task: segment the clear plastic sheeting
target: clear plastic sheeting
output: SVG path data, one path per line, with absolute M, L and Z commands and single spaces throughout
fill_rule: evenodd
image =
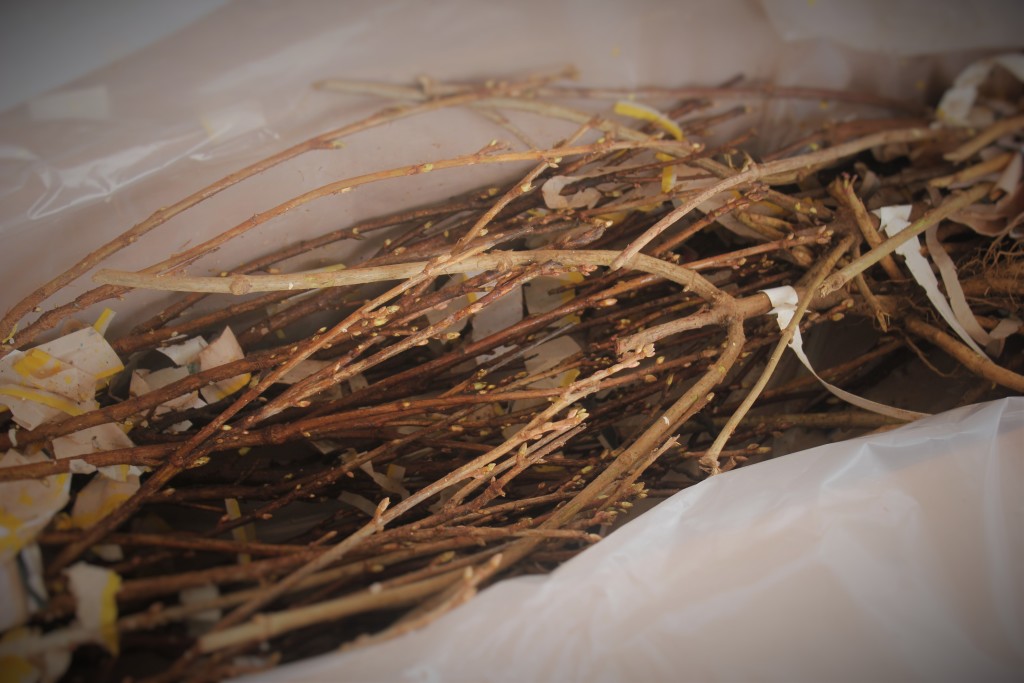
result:
M 360 119 L 394 102 L 314 90 L 313 82 L 336 77 L 414 84 L 421 75 L 441 81 L 507 77 L 576 66 L 581 84 L 598 87 L 715 85 L 740 75 L 749 81 L 867 91 L 899 100 L 922 100 L 928 85 L 950 79 L 974 57 L 946 52 L 1002 44 L 999 27 L 1013 22 L 1012 6 L 985 30 L 978 28 L 967 43 L 924 0 L 905 4 L 919 11 L 886 18 L 887 30 L 933 28 L 934 47 L 924 55 L 895 59 L 893 50 L 869 52 L 823 40 L 832 10 L 823 1 L 806 5 L 798 38 L 777 31 L 780 8 L 750 0 L 691 3 L 647 0 L 599 6 L 580 0 L 529 0 L 518 3 L 393 1 L 254 3 L 235 0 L 168 37 L 62 87 L 0 113 L 0 270 L 4 275 L 0 310 L 6 310 L 36 287 L 131 226 L 223 176 L 321 132 Z M 347 138 L 343 149 L 313 153 L 308 159 L 230 188 L 152 232 L 110 260 L 108 267 L 131 268 L 157 254 L 173 254 L 282 200 L 334 179 L 476 150 L 492 138 L 508 139 L 509 132 L 469 112 L 453 110 L 417 118 L 414 125 L 387 126 Z M 436 173 L 414 190 L 398 180 L 318 203 L 298 217 L 284 217 L 194 264 L 196 273 L 214 274 L 261 254 L 284 235 L 300 240 L 365 218 L 448 197 L 469 181 L 480 185 L 517 174 L 517 169 L 476 167 L 469 172 Z M 759 124 L 766 147 L 794 138 L 809 120 L 838 113 L 816 101 L 752 98 L 748 103 Z M 119 304 L 114 337 L 167 296 L 140 293 Z M 551 141 L 572 132 L 527 117 L 522 124 L 536 139 Z M 372 252 L 370 241 L 338 248 L 337 261 L 352 265 Z M 52 298 L 44 308 L 66 302 L 91 287 L 87 274 Z M 843 35 L 855 45 L 873 44 L 877 25 L 859 25 Z M 288 266 L 305 270 L 329 264 L 300 261 Z M 868 3 L 888 11 L 889 3 Z M 82 316 L 98 316 L 100 306 Z
M 946 52 L 984 48 L 1015 47 L 1019 45 L 1020 27 L 1024 21 L 1024 4 L 999 0 L 976 0 L 972 2 L 885 2 L 879 1 L 843 2 L 839 0 L 760 0 L 775 30 L 787 41 L 828 40 L 861 50 L 907 56 L 934 53 L 940 45 Z
M 889 432 L 825 446 L 722 474 L 673 496 L 549 574 L 502 581 L 423 630 L 374 646 L 316 658 L 243 679 L 248 683 L 307 680 L 360 681 L 708 681 L 712 680 L 847 681 L 1019 681 L 1024 667 L 1024 425 L 1024 397 L 957 409 Z

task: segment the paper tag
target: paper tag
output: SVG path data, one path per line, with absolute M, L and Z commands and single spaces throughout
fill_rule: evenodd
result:
M 820 377 L 810 363 L 803 349 L 801 333 L 798 326 L 791 340 L 789 346 L 807 369 L 829 392 L 846 402 L 869 411 L 906 421 L 910 421 L 929 416 L 928 414 L 896 408 L 865 399 L 845 391 L 829 383 Z M 780 330 L 785 330 L 794 315 L 799 298 L 795 289 L 791 285 L 761 290 L 771 301 L 773 308 L 770 313 L 776 315 Z

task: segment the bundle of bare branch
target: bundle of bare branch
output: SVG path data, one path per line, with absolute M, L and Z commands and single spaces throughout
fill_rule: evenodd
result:
M 321 83 L 323 89 L 401 99 L 404 104 L 290 147 L 162 209 L 24 299 L 5 316 L 0 401 L 10 408 L 3 436 L 4 569 L 13 594 L 0 655 L 56 679 L 68 664 L 93 680 L 131 675 L 152 680 L 215 680 L 345 645 L 370 643 L 423 625 L 498 576 L 548 569 L 601 538 L 638 499 L 664 497 L 714 474 L 783 453 L 797 427 L 824 441 L 889 427 L 922 414 L 1024 390 L 1017 319 L 1024 286 L 1017 229 L 1022 216 L 1021 144 L 1024 116 L 1006 95 L 974 106 L 991 114 L 984 126 L 936 125 L 924 118 L 862 118 L 825 125 L 779 149 L 750 156 L 749 107 L 723 108 L 720 103 L 785 98 L 842 101 L 886 115 L 899 105 L 849 93 L 745 87 L 622 92 L 556 87 L 548 77 L 523 81 L 411 88 L 340 82 Z M 312 153 L 335 150 L 348 135 L 449 107 L 469 107 L 528 141 L 516 113 L 571 123 L 575 132 L 554 145 L 485 143 L 479 151 L 338 180 L 313 188 L 133 273 L 102 270 L 92 276 L 98 287 L 44 312 L 39 306 L 127 246 L 223 190 Z M 283 247 L 211 278 L 184 272 L 195 260 L 300 207 L 372 183 L 475 165 L 531 163 L 529 172 L 500 187 L 478 187 L 443 202 L 394 213 Z M 103 319 L 52 339 L 54 330 L 90 305 L 131 294 L 132 289 L 163 289 L 187 293 L 125 334 L 105 340 Z M 377 239 L 377 253 L 365 263 L 281 273 L 279 264 L 347 240 Z M 799 356 L 809 371 L 776 371 Z M 928 394 L 904 391 L 931 374 Z M 619 99 L 610 112 L 594 114 L 603 98 Z

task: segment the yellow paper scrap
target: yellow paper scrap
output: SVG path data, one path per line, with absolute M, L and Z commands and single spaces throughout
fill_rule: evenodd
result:
M 55 514 L 67 504 L 69 498 L 70 474 L 60 474 L 37 479 L 10 481 L 0 483 L 0 559 L 13 558 L 45 528 Z M 25 456 L 11 448 L 0 459 L 0 468 L 49 461 L 41 452 Z
M 250 542 L 256 539 L 255 528 L 251 523 L 232 529 L 232 535 L 235 540 L 239 542 Z M 224 498 L 226 512 L 229 519 L 234 520 L 238 519 L 242 517 L 240 506 L 237 499 L 233 498 Z M 248 564 L 251 560 L 251 554 L 243 553 L 238 556 L 241 564 Z
M 670 165 L 663 168 L 661 174 L 661 193 L 666 194 L 671 192 L 675 186 L 677 181 L 677 173 L 674 165 Z M 656 153 L 655 157 L 658 161 L 667 162 L 673 161 L 676 157 L 663 153 Z
M 41 672 L 26 659 L 22 657 L 13 655 L 0 657 L 0 683 L 38 683 L 41 678 Z
M 116 597 L 122 582 L 121 578 L 116 572 L 82 562 L 78 562 L 66 571 L 70 589 L 76 600 L 76 619 L 82 627 L 95 632 L 97 642 L 105 647 L 113 654 L 117 654 L 119 647 L 116 621 L 118 616 Z
M 57 459 L 75 458 L 82 455 L 134 447 L 134 443 L 117 423 L 107 423 L 92 427 L 64 436 L 56 438 L 52 441 L 54 454 Z M 126 480 L 128 474 L 129 466 L 125 465 L 116 465 L 100 468 L 100 472 L 106 476 L 122 481 Z
M 122 503 L 135 494 L 139 487 L 139 476 L 130 474 L 122 481 L 103 476 L 93 477 L 77 495 L 71 511 L 71 522 L 73 527 L 81 529 L 88 529 L 119 507 Z
M 123 369 L 120 359 L 103 337 L 94 329 L 89 326 L 23 352 L 13 351 L 0 361 L 0 404 L 9 408 L 15 421 L 25 429 L 33 429 L 44 423 L 58 420 L 64 415 L 79 415 L 95 408 L 96 404 L 93 398 L 100 382 Z
M 94 377 L 98 380 L 107 378 L 121 371 L 124 367 L 116 353 L 110 345 L 98 331 L 92 327 L 86 327 L 36 347 L 52 356 L 72 365 L 83 372 Z
M 14 421 L 20 426 L 26 429 L 33 429 L 44 423 L 58 420 L 63 415 L 77 416 L 99 407 L 94 400 L 76 402 L 59 395 L 39 389 L 30 388 L 16 384 L 1 384 L 0 389 L 0 402 L 11 410 Z
M 71 648 L 67 646 L 67 642 L 77 642 L 67 637 L 72 629 L 63 629 L 51 630 L 44 635 L 39 628 L 19 627 L 6 632 L 0 642 L 0 683 L 55 683 L 61 679 L 71 662 Z
M 230 327 L 226 327 L 222 334 L 199 353 L 197 358 L 201 370 L 207 370 L 234 361 L 242 359 L 244 354 L 237 340 Z M 213 384 L 203 388 L 200 392 L 207 402 L 213 403 L 233 394 L 247 386 L 252 376 L 248 372 Z
M 661 190 L 663 194 L 667 194 L 671 192 L 676 182 L 676 174 L 674 166 L 667 166 L 662 169 L 661 180 Z

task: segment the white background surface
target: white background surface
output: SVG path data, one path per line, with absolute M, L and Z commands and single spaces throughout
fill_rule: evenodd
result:
M 87 0 L 80 2 L 64 0 L 33 0 L 29 2 L 5 1 L 0 6 L 0 111 L 89 73 L 167 36 L 225 4 L 228 0 Z

